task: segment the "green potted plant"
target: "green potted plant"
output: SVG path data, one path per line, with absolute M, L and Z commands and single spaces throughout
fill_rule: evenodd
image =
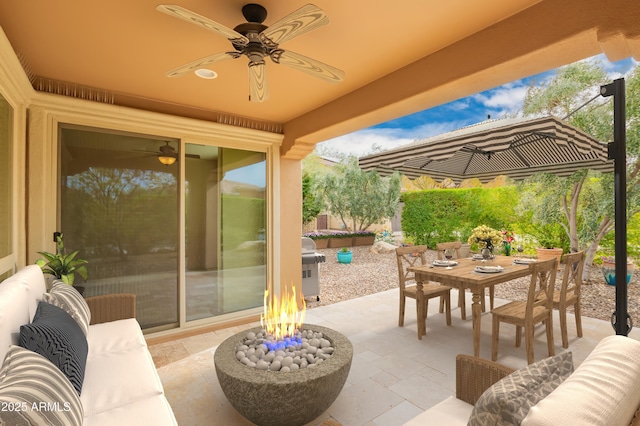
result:
M 89 261 L 75 258 L 79 252 L 78 250 L 66 255 L 63 239 L 63 234 L 61 233 L 56 235 L 56 254 L 45 252 L 37 252 L 45 258 L 39 259 L 35 263 L 42 268 L 43 273 L 51 275 L 69 285 L 74 286 L 76 275 L 77 274 L 86 282 L 88 275 L 86 265 Z M 81 287 L 76 287 L 80 293 Z
M 550 235 L 541 235 L 536 238 L 541 247 L 536 247 L 536 255 L 539 260 L 547 260 L 551 258 L 556 257 L 558 261 L 558 267 L 564 250 L 559 246 L 557 239 Z
M 337 258 L 339 263 L 346 264 L 350 264 L 352 260 L 352 251 L 347 248 L 349 247 L 344 247 L 338 251 L 337 254 Z

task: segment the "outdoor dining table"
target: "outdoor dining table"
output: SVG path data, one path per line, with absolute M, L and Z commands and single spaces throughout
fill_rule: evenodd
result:
M 485 288 L 530 275 L 531 271 L 528 264 L 514 264 L 514 257 L 496 256 L 494 258 L 485 262 L 471 258 L 457 259 L 458 264 L 449 268 L 439 266 L 425 265 L 410 267 L 409 271 L 414 272 L 417 287 L 418 325 L 418 338 L 421 339 L 426 333 L 426 312 L 422 298 L 422 284 L 431 281 L 457 288 L 461 291 L 469 288 L 472 293 L 472 318 L 474 355 L 479 357 L 480 343 L 481 317 L 481 301 L 484 296 Z M 492 273 L 482 273 L 474 271 L 477 266 L 499 266 L 503 268 L 500 272 Z

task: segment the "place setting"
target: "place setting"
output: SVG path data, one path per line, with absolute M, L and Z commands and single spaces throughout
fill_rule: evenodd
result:
M 499 273 L 504 271 L 503 267 L 498 265 L 494 266 L 483 265 L 481 266 L 476 266 L 473 271 L 477 273 L 488 274 L 495 273 Z
M 447 269 L 452 269 L 452 267 L 458 265 L 457 261 L 450 260 L 454 257 L 454 253 L 452 249 L 446 249 L 444 252 L 444 256 L 447 260 L 440 260 L 438 259 L 433 261 L 432 265 L 435 267 L 444 267 Z
M 512 263 L 515 265 L 529 265 L 538 261 L 534 258 L 515 258 Z

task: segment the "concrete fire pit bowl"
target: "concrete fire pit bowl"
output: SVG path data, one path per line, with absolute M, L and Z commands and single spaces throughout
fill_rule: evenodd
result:
M 334 330 L 316 325 L 304 324 L 300 329 L 309 329 L 323 333 L 324 337 L 331 342 L 335 350 L 329 358 L 317 366 L 289 372 L 271 371 L 262 371 L 242 364 L 236 358 L 236 345 L 251 331 L 256 333 L 260 331 L 260 327 L 243 331 L 225 340 L 216 350 L 214 360 L 218 380 L 225 395 L 236 410 L 251 422 L 262 426 L 303 425 L 310 422 L 322 414 L 335 401 L 345 382 L 350 369 L 353 353 L 352 345 L 346 337 Z

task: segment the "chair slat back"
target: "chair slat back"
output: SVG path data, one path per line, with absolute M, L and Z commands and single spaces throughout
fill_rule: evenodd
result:
M 566 301 L 568 297 L 575 296 L 579 297 L 580 293 L 580 289 L 582 282 L 582 276 L 585 258 L 583 250 L 578 252 L 564 255 L 564 261 L 565 265 L 560 292 L 560 303 Z
M 444 260 L 444 251 L 448 249 L 455 249 L 455 258 L 460 260 L 461 256 L 460 250 L 462 245 L 460 241 L 450 242 L 438 243 L 436 244 L 437 256 L 438 260 Z
M 557 258 L 553 258 L 548 260 L 533 263 L 529 266 L 532 272 L 530 286 L 529 286 L 525 316 L 525 320 L 531 320 L 533 316 L 533 309 L 537 306 L 543 306 L 550 311 L 553 309 L 553 293 L 555 290 L 555 284 L 557 268 Z
M 426 264 L 426 258 L 425 254 L 427 250 L 427 246 L 423 245 L 421 246 L 409 246 L 396 248 L 396 252 L 399 278 L 399 283 L 401 291 L 405 289 L 406 282 L 415 280 L 414 274 L 408 271 L 409 267 L 417 266 Z

